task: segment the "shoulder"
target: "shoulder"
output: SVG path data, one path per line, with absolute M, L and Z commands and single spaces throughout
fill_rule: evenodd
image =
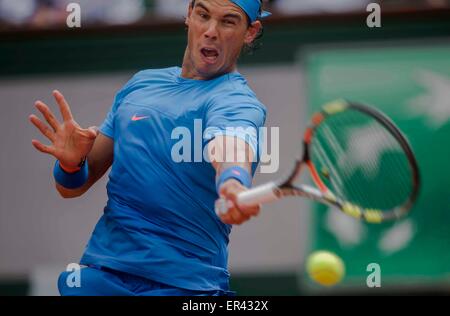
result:
M 160 84 L 166 82 L 171 82 L 178 71 L 178 67 L 169 67 L 171 68 L 155 69 L 148 69 L 142 70 L 134 74 L 129 81 L 125 84 L 121 90 L 121 94 L 129 94 L 129 93 L 146 87 L 152 84 Z
M 252 107 L 261 111 L 265 116 L 266 112 L 266 108 L 264 104 L 258 99 L 255 93 L 248 84 L 247 80 L 239 73 L 231 73 L 220 78 L 220 83 L 215 90 L 211 101 L 213 105 L 234 106 L 241 107 L 239 106 Z

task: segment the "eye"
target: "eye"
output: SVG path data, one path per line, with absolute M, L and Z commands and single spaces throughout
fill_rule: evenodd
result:
M 225 19 L 224 24 L 229 25 L 236 25 L 236 23 L 232 20 L 226 20 Z
M 208 17 L 208 15 L 207 14 L 203 12 L 199 12 L 198 15 L 203 19 L 207 19 Z

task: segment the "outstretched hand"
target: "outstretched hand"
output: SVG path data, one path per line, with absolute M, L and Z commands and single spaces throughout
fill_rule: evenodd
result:
M 92 127 L 85 129 L 81 128 L 78 123 L 74 120 L 69 106 L 64 97 L 59 91 L 55 90 L 53 94 L 62 115 L 63 122 L 61 124 L 47 105 L 41 101 L 36 101 L 35 106 L 41 112 L 48 124 L 46 124 L 34 114 L 28 116 L 31 123 L 37 127 L 42 134 L 50 140 L 51 145 L 45 145 L 35 139 L 31 140 L 34 147 L 41 152 L 52 155 L 59 160 L 61 164 L 67 168 L 77 168 L 82 160 L 86 157 L 91 150 L 98 133 L 97 127 Z

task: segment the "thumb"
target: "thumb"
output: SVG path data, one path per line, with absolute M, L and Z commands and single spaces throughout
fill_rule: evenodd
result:
M 89 131 L 91 136 L 94 138 L 96 138 L 98 136 L 99 132 L 98 127 L 96 126 L 92 126 L 88 128 Z
M 236 204 L 237 201 L 237 193 L 239 192 L 236 181 L 229 181 L 233 179 L 230 179 L 223 184 L 220 189 L 220 195 L 227 200 L 229 200 Z

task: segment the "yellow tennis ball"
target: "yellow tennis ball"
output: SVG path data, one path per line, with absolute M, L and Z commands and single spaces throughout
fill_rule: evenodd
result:
M 345 266 L 341 258 L 334 254 L 328 251 L 316 251 L 309 256 L 307 260 L 306 265 L 307 271 L 310 278 L 319 284 L 325 286 L 332 286 L 336 284 L 341 281 L 345 273 Z

